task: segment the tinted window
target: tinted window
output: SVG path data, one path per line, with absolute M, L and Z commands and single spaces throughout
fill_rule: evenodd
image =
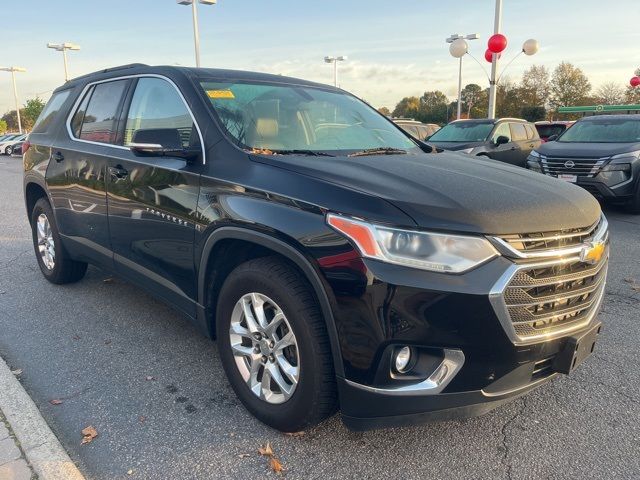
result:
M 102 143 L 115 143 L 117 122 L 117 116 L 120 103 L 128 80 L 115 81 L 97 84 L 94 88 L 84 115 L 79 134 L 79 138 L 90 141 Z
M 455 142 L 478 142 L 485 141 L 493 128 L 493 123 L 468 122 L 460 121 L 448 124 L 436 132 L 430 139 L 430 141 Z
M 640 142 L 640 121 L 636 118 L 608 118 L 605 116 L 591 120 L 579 121 L 570 128 L 565 131 L 558 141 L 565 142 L 608 143 L 631 143 Z
M 53 94 L 39 116 L 33 128 L 32 133 L 45 133 L 52 124 L 53 120 L 65 101 L 68 97 L 70 92 L 68 89 L 64 91 Z
M 141 78 L 138 82 L 133 96 L 126 123 L 125 132 L 125 145 L 131 143 L 156 143 L 166 147 L 186 147 L 199 143 L 199 138 L 191 116 L 182 99 L 175 88 L 165 80 L 157 78 Z
M 81 103 L 76 111 L 73 116 L 71 122 L 71 126 L 73 134 L 76 138 L 80 138 L 80 132 L 86 111 L 89 100 L 93 91 L 93 87 L 91 87 L 86 93 Z
M 512 123 L 511 126 L 512 137 L 512 141 L 522 141 L 527 139 L 527 134 L 525 129 L 525 125 L 521 123 Z
M 547 138 L 553 135 L 560 135 L 566 128 L 566 126 L 561 124 L 554 124 L 550 125 L 546 124 L 539 125 L 535 125 L 540 137 Z
M 314 87 L 282 84 L 206 81 L 201 84 L 217 117 L 224 128 L 240 147 L 251 149 L 337 151 L 387 147 L 417 151 L 417 145 L 367 104 L 348 94 Z
M 510 143 L 512 137 L 510 128 L 508 123 L 500 123 L 496 128 L 492 136 L 492 141 L 493 139 L 494 143 L 499 136 L 504 136 L 508 138 Z

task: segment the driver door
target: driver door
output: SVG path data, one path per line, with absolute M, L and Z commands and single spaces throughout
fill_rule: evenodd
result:
M 494 130 L 491 136 L 491 148 L 489 152 L 489 157 L 496 160 L 507 163 L 514 163 L 514 158 L 518 156 L 517 145 L 512 139 L 511 129 L 508 122 L 502 122 Z M 508 142 L 500 145 L 496 145 L 497 138 L 501 136 L 507 137 L 509 140 Z

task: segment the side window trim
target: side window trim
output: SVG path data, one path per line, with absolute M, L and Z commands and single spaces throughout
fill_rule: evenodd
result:
M 206 151 L 201 129 L 192 111 L 183 94 L 175 83 L 169 78 L 163 75 L 157 74 L 137 74 L 110 78 L 89 83 L 84 87 L 81 93 L 75 102 L 66 120 L 65 125 L 69 136 L 72 141 L 80 142 L 109 147 L 129 151 L 130 149 L 122 145 L 111 144 L 79 139 L 74 136 L 71 126 L 71 121 L 74 115 L 87 92 L 92 86 L 113 81 L 129 79 L 136 79 L 136 82 L 129 83 L 137 83 L 137 79 L 142 78 L 159 78 L 165 80 L 175 89 L 186 108 L 195 126 L 199 138 L 202 151 L 202 164 L 206 165 Z M 128 115 L 128 110 L 130 106 L 131 98 L 129 98 L 129 92 L 133 93 L 136 90 L 129 85 L 127 90 L 120 105 L 120 111 L 118 119 L 118 130 L 120 126 L 122 115 Z M 126 106 L 126 110 L 123 105 L 127 99 Z

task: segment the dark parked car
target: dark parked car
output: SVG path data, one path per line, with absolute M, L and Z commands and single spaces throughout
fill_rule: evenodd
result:
M 632 213 L 640 214 L 640 115 L 598 115 L 584 118 L 578 121 L 555 141 L 546 142 L 528 157 L 528 168 L 579 185 L 601 199 L 617 203 L 625 203 Z
M 540 145 L 541 141 L 533 124 L 519 119 L 504 118 L 495 120 L 491 119 L 481 119 L 459 120 L 450 123 L 438 131 L 429 138 L 429 143 L 445 150 L 450 150 L 477 156 L 483 156 L 514 165 L 525 167 L 527 157 L 532 150 Z
M 412 119 L 396 118 L 392 118 L 393 122 L 395 123 L 412 136 L 412 137 L 421 141 L 425 141 L 438 130 L 440 129 L 440 126 L 436 124 L 426 124 Z
M 551 138 L 552 140 L 556 138 L 560 135 L 572 125 L 576 122 L 573 121 L 537 121 L 535 125 L 542 143 L 546 142 Z
M 54 93 L 31 133 L 23 161 L 25 199 L 38 263 L 44 277 L 57 285 L 81 280 L 89 263 L 117 273 L 167 302 L 217 341 L 220 359 L 232 387 L 246 408 L 266 424 L 283 431 L 298 431 L 321 421 L 339 408 L 348 427 L 362 429 L 481 414 L 577 367 L 591 352 L 601 327 L 597 315 L 603 295 L 608 259 L 608 226 L 597 201 L 583 189 L 522 169 L 480 159 L 472 163 L 459 154 L 433 152 L 427 144 L 419 144 L 362 101 L 337 88 L 281 76 L 224 70 L 132 65 L 106 70 L 67 82 Z
M 22 142 L 12 145 L 11 154 L 14 155 L 22 155 L 22 151 L 23 145 L 24 142 Z

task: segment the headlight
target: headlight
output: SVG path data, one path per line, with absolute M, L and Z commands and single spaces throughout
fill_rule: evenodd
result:
M 632 162 L 636 160 L 640 157 L 640 150 L 636 151 L 630 152 L 615 155 L 611 157 L 611 161 L 615 163 L 621 163 Z
M 499 255 L 495 248 L 485 238 L 477 237 L 395 229 L 333 214 L 327 214 L 326 220 L 329 225 L 353 241 L 363 256 L 390 263 L 426 270 L 447 273 L 463 273 Z
M 528 158 L 533 160 L 534 159 L 538 160 L 543 157 L 543 156 L 538 153 L 537 151 L 533 150 L 530 153 Z
M 471 147 L 473 148 L 469 148 L 458 150 L 457 152 L 461 153 L 470 154 L 473 150 L 475 148 Z

